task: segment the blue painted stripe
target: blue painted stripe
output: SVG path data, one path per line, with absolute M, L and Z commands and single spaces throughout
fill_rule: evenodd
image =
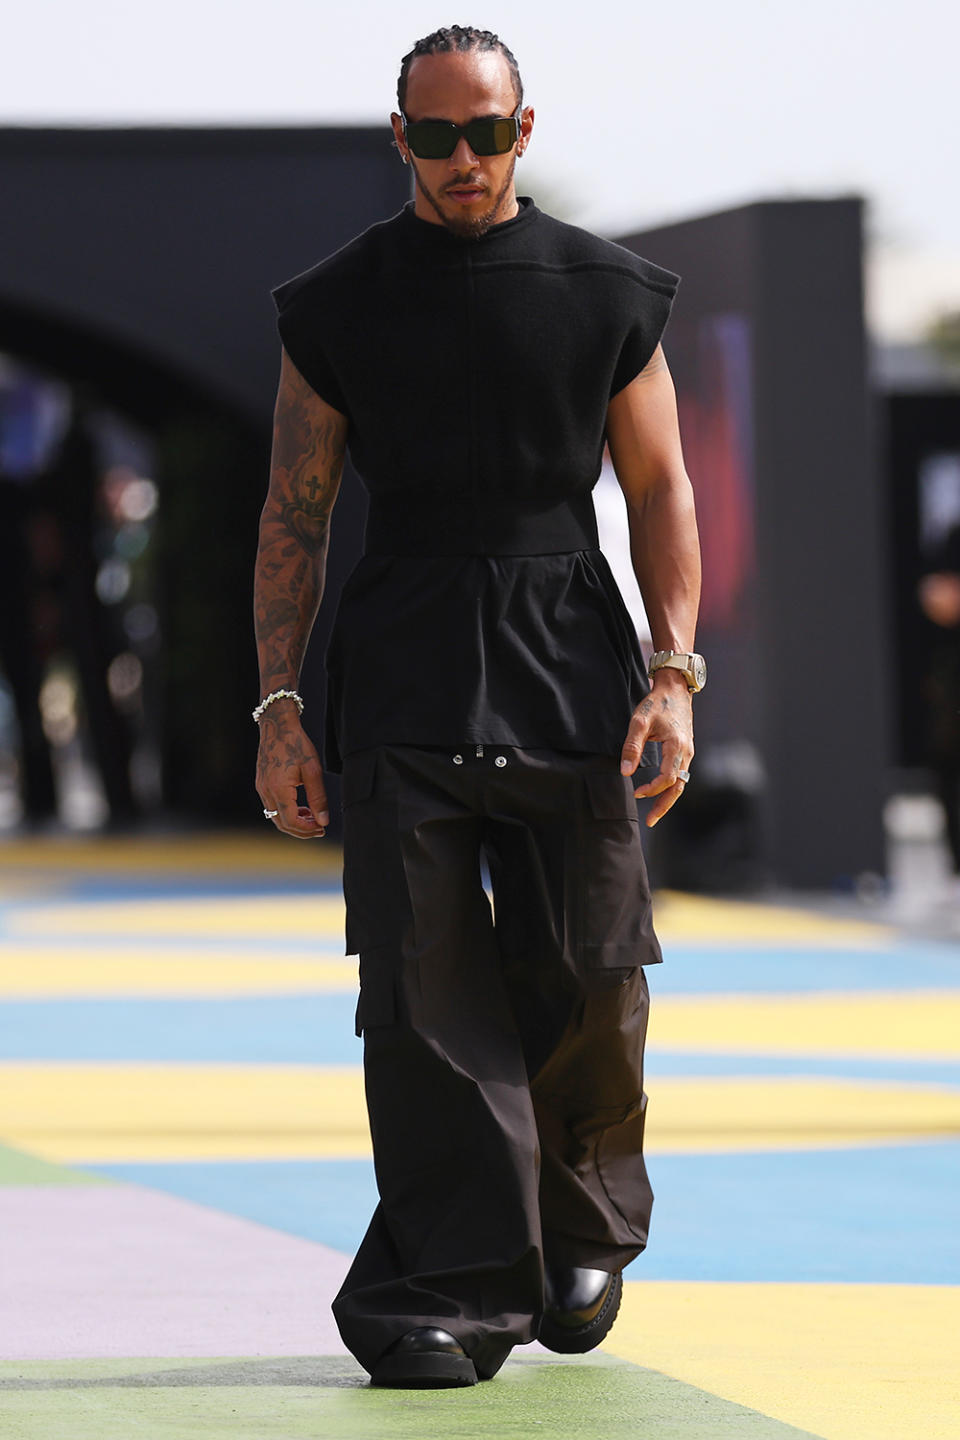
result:
M 630 1269 L 630 1278 L 676 1280 L 960 1284 L 960 1228 L 956 1223 L 955 1181 L 960 1144 L 933 1143 L 866 1150 L 742 1155 L 652 1157 L 649 1166 L 656 1197 L 649 1247 Z M 112 1165 L 87 1168 L 119 1180 L 145 1185 L 352 1253 L 359 1244 L 377 1199 L 371 1161 L 345 1161 Z
M 654 1156 L 648 1163 L 656 1198 L 650 1243 L 632 1278 L 732 1281 L 955 1284 L 960 1283 L 960 1227 L 957 1223 L 956 1182 L 960 1153 L 960 1142 L 938 1142 L 855 1150 L 699 1156 Z
M 819 1076 L 956 1087 L 960 1085 L 960 1063 L 942 1062 L 920 1058 L 903 1060 L 889 1056 L 860 1058 L 846 1057 L 785 1056 L 773 1054 L 716 1056 L 660 1049 L 651 1043 L 646 1050 L 645 1072 L 648 1090 L 658 1076 L 702 1077 L 707 1076 Z
M 311 1240 L 352 1255 L 356 1251 L 378 1199 L 372 1161 L 364 1160 L 162 1164 L 129 1164 L 82 1167 L 88 1171 L 159 1190 Z
M 107 1060 L 238 1063 L 361 1064 L 362 1046 L 354 1032 L 356 995 L 337 992 L 319 995 L 263 996 L 207 1000 L 100 1000 L 13 1002 L 0 1006 L 0 1057 L 10 1060 Z
M 283 872 L 227 873 L 205 871 L 191 875 L 178 873 L 149 875 L 137 872 L 128 876 L 118 875 L 60 874 L 54 892 L 46 888 L 34 894 L 27 893 L 22 900 L 3 902 L 0 911 L 24 905 L 32 909 L 41 906 L 55 907 L 65 902 L 88 901 L 92 903 L 163 898 L 183 899 L 216 898 L 221 895 L 251 897 L 294 894 L 301 895 L 341 893 L 339 877 L 326 871 L 320 871 L 314 876 L 301 872 L 291 875 Z
M 360 1064 L 362 1047 L 354 1034 L 355 991 L 318 994 L 202 998 L 138 999 L 88 998 L 69 1000 L 13 1001 L 0 1005 L 0 1058 L 11 1060 L 110 1060 L 243 1063 Z M 960 1063 L 889 1057 L 809 1057 L 772 1054 L 712 1056 L 660 1049 L 651 1044 L 647 1052 L 646 1076 L 711 1076 L 816 1075 L 948 1085 L 960 1085 Z
M 724 993 L 777 993 L 803 991 L 921 990 L 960 987 L 960 946 L 946 943 L 907 942 L 884 948 L 847 949 L 826 946 L 794 948 L 778 945 L 761 948 L 725 948 L 721 946 L 683 946 L 671 943 L 664 945 L 664 964 L 648 969 L 651 992 L 663 994 Z

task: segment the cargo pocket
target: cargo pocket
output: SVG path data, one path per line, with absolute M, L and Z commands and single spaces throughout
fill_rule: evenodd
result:
M 596 985 L 623 983 L 635 967 L 659 958 L 652 928 L 651 904 L 632 778 L 621 776 L 618 771 L 589 771 L 584 774 L 586 801 L 578 828 L 576 846 L 577 876 L 578 956 L 584 983 Z
M 360 992 L 356 1010 L 355 1033 L 360 1036 L 370 1029 L 395 1024 L 397 1012 L 397 954 L 393 946 L 369 947 L 360 953 Z
M 378 754 L 376 749 L 371 748 L 353 753 L 344 759 L 341 780 L 341 796 L 343 809 L 368 798 L 373 794 L 376 780 Z

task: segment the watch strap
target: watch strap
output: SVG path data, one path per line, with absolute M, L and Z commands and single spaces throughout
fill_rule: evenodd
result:
M 705 676 L 705 666 L 701 656 L 691 652 L 676 652 L 671 650 L 655 651 L 648 665 L 648 674 L 652 675 L 656 671 L 663 668 L 675 668 L 685 674 L 690 691 L 695 692 L 702 688 L 702 683 Z

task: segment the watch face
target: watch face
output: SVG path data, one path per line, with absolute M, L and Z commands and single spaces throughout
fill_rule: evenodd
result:
M 699 690 L 704 687 L 706 680 L 706 664 L 704 658 L 699 655 L 692 656 L 692 673 L 696 689 Z

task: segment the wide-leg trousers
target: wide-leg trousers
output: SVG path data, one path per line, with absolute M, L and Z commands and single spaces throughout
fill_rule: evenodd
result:
M 620 1270 L 645 1247 L 653 1197 L 642 1153 L 646 1101 L 642 1073 L 649 995 L 642 965 L 659 961 L 633 787 L 609 755 L 464 743 L 459 749 L 387 745 L 345 756 L 342 779 L 347 952 L 361 957 L 357 1033 L 364 1036 L 364 1073 L 380 1203 L 332 1309 L 345 1344 L 369 1371 L 388 1344 L 416 1325 L 440 1326 L 458 1338 L 483 1378 L 495 1373 L 514 1345 L 535 1340 L 544 1305 L 544 1263 Z M 489 870 L 493 907 L 483 884 L 482 860 Z

